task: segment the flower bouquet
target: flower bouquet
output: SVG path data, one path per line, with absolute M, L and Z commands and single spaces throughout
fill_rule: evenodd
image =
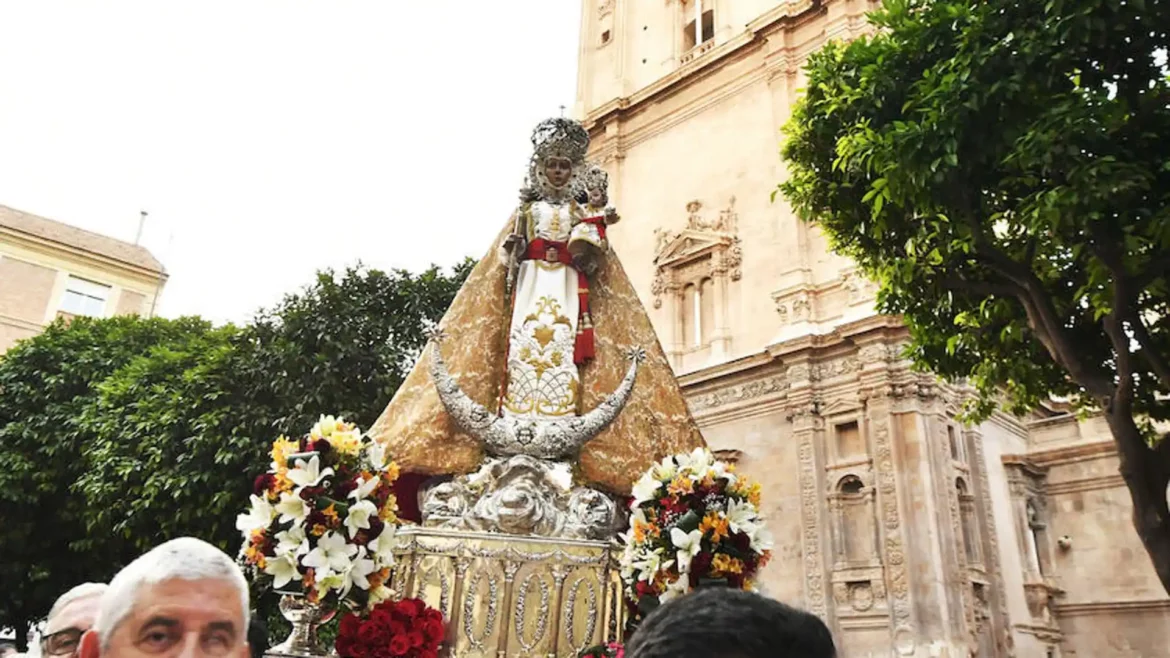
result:
M 364 436 L 357 427 L 338 418 L 323 415 L 306 437 L 294 441 L 281 436 L 273 443 L 271 470 L 255 479 L 250 509 L 236 519 L 244 538 L 240 561 L 256 583 L 283 593 L 302 597 L 308 605 L 325 610 L 364 610 L 392 596 L 385 583 L 394 560 L 392 553 L 397 506 L 391 487 L 399 472 L 395 464 L 387 462 L 381 445 Z
M 721 585 L 750 590 L 755 573 L 770 559 L 771 542 L 759 511 L 760 486 L 736 475 L 733 467 L 716 460 L 707 448 L 699 448 L 691 453 L 667 457 L 647 471 L 632 488 L 630 529 L 622 535 L 625 545 L 621 560 L 621 572 L 633 610 L 633 621 L 657 605 L 704 585 Z
M 625 652 L 623 644 L 615 642 L 603 645 L 597 645 L 586 649 L 579 653 L 577 658 L 624 658 Z
M 445 636 L 445 627 L 442 613 L 418 599 L 404 599 L 396 602 L 384 601 L 375 605 L 366 618 L 352 613 L 342 617 L 335 643 L 336 652 L 340 658 L 436 658 L 441 644 Z

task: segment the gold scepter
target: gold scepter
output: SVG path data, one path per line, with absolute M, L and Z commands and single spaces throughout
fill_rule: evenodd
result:
M 516 278 L 523 255 L 521 250 L 525 247 L 523 237 L 523 210 L 518 209 L 516 213 L 515 223 L 513 229 L 513 234 L 509 237 L 510 243 L 508 268 L 505 285 L 505 293 L 507 297 L 511 297 Z

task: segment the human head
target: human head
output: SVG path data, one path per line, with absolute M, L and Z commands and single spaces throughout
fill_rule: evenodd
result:
M 542 121 L 534 130 L 532 136 L 533 152 L 529 172 L 529 192 L 523 192 L 522 197 L 532 196 L 552 201 L 561 201 L 575 198 L 581 190 L 580 173 L 589 144 L 589 135 L 580 123 L 563 117 Z
M 78 655 L 81 636 L 94 625 L 102 596 L 108 587 L 103 583 L 85 583 L 76 586 L 61 595 L 54 603 L 46 620 L 44 633 L 39 642 L 42 656 L 47 658 L 56 657 L 69 657 Z
M 248 654 L 248 586 L 238 566 L 219 549 L 203 541 L 188 537 L 165 542 L 136 559 L 115 576 L 103 597 L 94 627 L 83 639 L 81 658 L 152 656 L 156 658 L 174 656 L 215 656 L 229 658 L 246 658 Z
M 835 650 L 830 631 L 819 618 L 760 595 L 724 587 L 705 589 L 675 599 L 655 610 L 641 623 L 626 649 L 627 658 L 833 658 Z
M 586 194 L 586 202 L 597 208 L 603 207 L 608 204 L 608 175 L 605 170 L 595 164 L 587 164 L 582 175 L 582 179 Z

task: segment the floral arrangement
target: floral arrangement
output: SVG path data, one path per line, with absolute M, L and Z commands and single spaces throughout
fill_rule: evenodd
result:
M 437 658 L 439 647 L 445 635 L 445 627 L 442 613 L 418 599 L 403 599 L 397 602 L 383 601 L 374 606 L 366 617 L 351 613 L 342 617 L 335 643 L 335 648 L 340 658 Z
M 760 486 L 734 474 L 734 467 L 715 459 L 708 449 L 700 448 L 691 453 L 667 457 L 647 471 L 633 487 L 630 529 L 622 535 L 625 544 L 621 562 L 621 573 L 634 608 L 643 610 L 686 593 L 701 585 L 718 584 L 741 589 L 751 589 L 753 576 L 770 558 L 771 543 L 759 511 Z
M 397 506 L 391 487 L 398 475 L 397 465 L 387 462 L 382 446 L 365 436 L 356 426 L 331 416 L 322 416 L 306 437 L 296 440 L 280 437 L 272 445 L 270 471 L 256 478 L 249 511 L 237 517 L 236 525 L 245 538 L 239 560 L 255 582 L 281 592 L 303 594 L 310 603 L 362 610 L 389 598 L 392 592 L 384 584 L 394 560 L 392 552 Z
M 624 658 L 625 654 L 624 644 L 615 642 L 607 644 L 594 646 L 586 649 L 579 653 L 577 658 Z

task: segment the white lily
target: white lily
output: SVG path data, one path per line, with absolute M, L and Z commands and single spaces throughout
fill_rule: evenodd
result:
M 277 556 L 267 560 L 264 570 L 265 573 L 273 576 L 273 588 L 278 590 L 294 580 L 299 580 L 301 577 L 295 557 L 291 554 L 277 555 Z
M 673 457 L 668 456 L 651 468 L 651 473 L 654 478 L 661 481 L 671 481 L 677 474 L 678 470 L 678 466 Z
M 334 474 L 333 468 L 327 468 L 321 470 L 319 456 L 313 455 L 307 462 L 303 459 L 296 459 L 294 468 L 288 470 L 287 476 L 297 487 L 297 493 L 304 487 L 318 485 L 324 478 Z
M 374 468 L 380 470 L 386 465 L 386 453 L 384 445 L 376 440 L 372 440 L 367 449 L 367 459 Z
M 672 582 L 669 583 L 659 598 L 660 603 L 665 603 L 690 591 L 690 585 L 689 578 L 684 574 Z
M 315 587 L 319 596 L 324 597 L 331 590 L 338 591 L 344 598 L 344 593 L 348 592 L 346 575 L 343 573 L 337 573 L 329 571 L 325 571 L 316 573 Z
M 714 479 L 726 478 L 728 485 L 734 484 L 737 479 L 734 473 L 730 472 L 728 469 L 728 463 L 721 461 L 715 461 L 710 468 L 710 473 Z
M 332 434 L 337 428 L 339 420 L 333 416 L 322 415 L 310 431 L 310 437 L 314 439 L 325 438 Z
M 242 532 L 245 538 L 249 538 L 253 531 L 268 528 L 275 516 L 275 510 L 265 497 L 253 495 L 250 498 L 251 505 L 248 512 L 237 516 L 236 525 L 237 529 Z
M 392 566 L 395 561 L 393 553 L 395 542 L 395 526 L 391 525 L 385 525 L 382 532 L 375 538 L 367 543 L 367 548 L 369 552 L 382 567 Z
M 362 500 L 349 507 L 348 514 L 345 521 L 345 525 L 351 538 L 355 537 L 360 529 L 370 529 L 370 517 L 377 515 L 377 509 L 371 501 L 367 500 Z
M 713 463 L 714 458 L 711 452 L 705 448 L 696 448 L 696 449 L 684 457 L 677 458 L 681 468 L 689 472 L 689 476 L 694 480 L 698 480 L 707 474 Z
M 635 507 L 647 501 L 652 500 L 657 497 L 658 492 L 662 484 L 649 473 L 641 477 L 632 487 L 633 505 Z
M 771 533 L 765 528 L 760 526 L 752 539 L 751 544 L 752 549 L 761 552 L 772 549 L 774 545 L 773 539 Z
M 632 563 L 633 569 L 638 572 L 638 580 L 649 582 L 653 580 L 655 574 L 659 571 L 661 564 L 661 553 L 657 550 L 643 555 L 642 559 L 636 560 Z
M 735 533 L 742 532 L 752 537 L 760 527 L 757 522 L 759 517 L 758 510 L 750 502 L 729 498 L 727 504 L 726 516 L 728 520 L 731 531 Z
M 363 479 L 360 475 L 357 480 L 357 486 L 347 496 L 356 501 L 361 501 L 367 498 L 377 488 L 381 481 L 380 477 L 375 475 L 367 479 Z
M 369 574 L 374 573 L 377 569 L 373 560 L 366 557 L 364 549 L 360 549 L 350 568 L 346 573 L 346 583 L 344 587 L 343 596 L 350 589 L 355 586 L 363 590 L 371 589 L 368 579 Z
M 323 571 L 327 570 L 333 572 L 343 574 L 348 571 L 352 558 L 357 552 L 357 547 L 346 542 L 343 536 L 333 531 L 328 531 L 318 539 L 317 545 L 303 560 L 304 566 Z
M 278 555 L 300 556 L 308 553 L 310 549 L 310 545 L 306 537 L 303 526 L 294 526 L 286 530 L 276 534 L 275 538 L 278 542 L 274 552 Z
M 280 514 L 280 523 L 286 523 L 292 521 L 299 523 L 303 522 L 309 512 L 308 505 L 300 496 L 290 492 L 283 492 L 279 501 L 275 507 L 275 511 Z
M 393 591 L 384 585 L 380 585 L 370 590 L 368 604 L 371 608 L 375 605 L 389 599 L 394 595 Z
M 703 533 L 697 529 L 686 533 L 677 527 L 671 529 L 670 538 L 677 551 L 676 558 L 680 574 L 688 574 L 692 559 L 700 550 Z

